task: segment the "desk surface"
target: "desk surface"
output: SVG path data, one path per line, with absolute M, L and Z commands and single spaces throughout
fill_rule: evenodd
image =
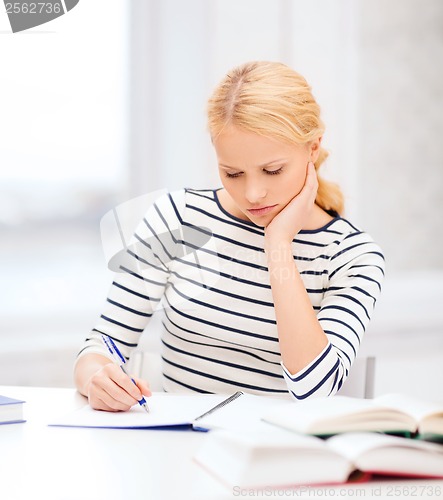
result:
M 200 500 L 219 500 L 258 497 L 257 492 L 228 489 L 210 476 L 191 459 L 205 439 L 206 434 L 190 431 L 92 429 L 48 427 L 47 423 L 56 416 L 66 413 L 85 404 L 87 400 L 72 389 L 0 386 L 0 394 L 25 400 L 25 424 L 0 425 L 0 499 L 5 500 Z M 443 480 L 398 480 L 320 488 L 314 487 L 291 490 L 263 491 L 261 498 L 302 498 L 358 496 L 362 498 L 418 497 L 427 498 L 443 498 Z

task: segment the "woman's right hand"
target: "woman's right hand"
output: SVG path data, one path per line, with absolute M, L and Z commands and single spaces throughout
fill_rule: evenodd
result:
M 104 365 L 90 377 L 86 385 L 86 395 L 88 398 L 90 406 L 94 409 L 114 412 L 121 411 L 127 411 L 141 400 L 143 396 L 151 396 L 149 385 L 145 380 L 139 379 L 134 377 L 135 385 L 129 376 L 125 374 L 117 364 L 111 362 Z

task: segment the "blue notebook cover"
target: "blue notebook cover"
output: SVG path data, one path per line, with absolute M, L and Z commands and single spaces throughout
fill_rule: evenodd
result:
M 15 399 L 0 395 L 0 424 L 21 423 L 26 421 L 23 418 L 23 405 L 24 401 Z

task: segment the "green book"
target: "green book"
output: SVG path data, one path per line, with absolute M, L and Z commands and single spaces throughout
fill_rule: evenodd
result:
M 263 415 L 263 420 L 283 428 L 301 433 L 319 436 L 328 436 L 348 432 L 371 431 L 392 434 L 399 434 L 408 437 L 415 437 L 420 439 L 437 441 L 443 438 L 443 403 L 438 403 L 403 394 L 387 394 L 371 399 L 364 399 L 341 396 L 335 396 L 327 398 L 316 398 L 298 402 L 290 406 L 275 407 Z

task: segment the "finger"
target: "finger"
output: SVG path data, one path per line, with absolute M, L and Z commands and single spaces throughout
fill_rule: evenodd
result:
M 134 405 L 142 397 L 139 390 L 127 375 L 123 372 L 119 366 L 112 363 L 110 363 L 105 366 L 91 378 L 89 394 L 98 398 L 110 407 L 119 410 L 126 409 Z M 127 391 L 133 391 L 132 395 Z
M 89 402 L 91 407 L 95 409 L 109 411 L 125 411 L 132 407 L 132 401 L 130 404 L 126 404 L 110 395 L 103 387 L 97 387 L 89 394 Z
M 313 162 L 309 162 L 308 165 L 307 173 L 306 182 L 305 184 L 310 186 L 311 187 L 316 187 L 318 184 L 318 179 L 316 170 Z
M 118 412 L 119 410 L 114 409 L 110 407 L 102 401 L 101 400 L 97 400 L 97 402 L 90 402 L 90 406 L 95 410 L 105 411 L 110 412 Z
M 308 187 L 310 196 L 310 200 L 313 204 L 314 203 L 317 195 L 318 189 L 318 179 L 314 164 L 311 161 L 308 166 L 308 174 L 306 182 L 306 186 Z
M 95 396 L 106 404 L 110 407 L 117 410 L 124 410 L 129 408 L 136 404 L 137 400 L 128 394 L 128 393 L 112 380 L 108 379 L 102 383 L 100 387 L 95 390 Z
M 134 383 L 129 375 L 125 372 L 124 372 L 120 366 L 113 363 L 109 363 L 103 370 L 106 374 L 110 380 L 111 380 L 133 398 L 139 401 L 142 397 L 140 390 Z
M 151 391 L 149 383 L 145 380 L 137 378 L 134 377 L 134 381 L 136 382 L 137 386 L 143 395 L 148 397 L 152 396 L 152 391 Z
M 126 405 L 132 406 L 142 399 L 142 395 L 140 390 L 133 382 L 130 377 L 120 370 L 121 374 L 116 372 L 114 379 L 114 375 L 103 385 L 103 389 L 114 399 Z
M 304 185 L 302 189 L 299 194 L 294 198 L 303 198 L 306 202 L 311 202 L 315 201 L 316 196 L 318 187 L 318 182 L 316 173 L 315 168 L 312 162 L 309 162 L 307 168 L 306 176 Z
M 102 395 L 102 399 L 113 408 L 120 408 L 121 405 L 125 407 L 130 407 L 136 404 L 141 397 L 139 399 L 135 398 L 130 395 L 122 388 L 118 385 L 109 381 L 102 389 L 106 394 L 107 397 L 103 396 Z
M 94 409 L 96 409 L 104 411 L 117 412 L 128 411 L 131 407 L 132 406 L 125 405 L 117 401 L 113 400 L 111 400 L 109 406 L 105 401 L 98 399 L 97 400 L 96 406 L 94 406 Z

